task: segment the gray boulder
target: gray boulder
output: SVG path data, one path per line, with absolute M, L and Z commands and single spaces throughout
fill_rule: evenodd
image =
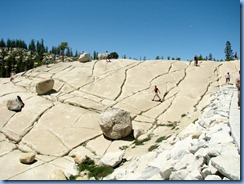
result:
M 8 100 L 7 105 L 7 107 L 9 110 L 18 112 L 21 111 L 21 110 L 24 106 L 24 104 L 22 100 L 18 95 L 16 99 Z
M 78 60 L 81 62 L 87 62 L 91 61 L 91 59 L 90 54 L 86 53 L 83 53 L 80 55 Z
M 108 55 L 106 52 L 105 54 L 101 53 L 99 54 L 98 55 L 98 59 L 100 60 L 105 59 L 109 56 Z
M 130 113 L 118 108 L 110 108 L 104 111 L 103 111 L 101 115 L 99 124 L 102 131 L 105 136 L 111 139 L 119 139 L 127 136 L 131 133 L 132 129 L 132 126 Z
M 42 95 L 47 93 L 47 92 L 51 91 L 54 85 L 54 80 L 52 79 L 46 79 L 48 80 L 44 80 L 40 82 L 36 85 L 36 91 L 38 95 Z

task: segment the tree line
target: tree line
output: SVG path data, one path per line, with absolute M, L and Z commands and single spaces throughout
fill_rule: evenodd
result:
M 73 56 L 72 49 L 68 47 L 68 43 L 66 42 L 62 42 L 59 46 L 51 48 L 53 49 L 49 51 L 47 46 L 44 45 L 44 41 L 42 38 L 41 41 L 35 41 L 33 38 L 31 41 L 28 45 L 23 40 L 17 39 L 7 39 L 6 43 L 2 38 L 0 41 L 0 77 L 10 77 L 11 75 L 12 74 L 21 72 L 26 71 L 35 67 L 40 66 L 42 65 L 44 60 L 47 55 L 47 53 L 54 55 L 62 55 L 62 59 L 64 62 L 64 55 L 69 56 Z M 77 55 L 78 57 L 78 52 Z
M 50 51 L 49 51 L 47 46 L 44 45 L 44 41 L 42 38 L 40 41 L 32 39 L 28 45 L 23 40 L 17 39 L 7 39 L 6 43 L 2 38 L 0 41 L 0 77 L 10 77 L 12 73 L 17 73 L 21 72 L 26 71 L 35 67 L 42 65 L 44 60 L 47 53 L 51 54 L 55 57 L 57 55 L 62 56 L 62 61 L 64 61 L 64 56 L 73 57 L 78 60 L 79 53 L 76 51 L 74 55 L 72 49 L 69 47 L 67 42 L 61 42 L 61 44 L 57 46 L 53 46 Z M 235 59 L 238 59 L 237 54 L 232 51 L 230 42 L 227 40 L 224 52 L 225 52 L 225 60 L 228 61 Z M 211 60 L 216 61 L 211 53 L 204 58 L 201 54 L 197 56 L 198 60 Z M 110 52 L 110 59 L 118 59 L 119 56 L 117 52 Z M 97 60 L 98 58 L 98 52 L 94 51 L 90 58 Z M 181 60 L 180 57 L 172 57 L 168 56 L 167 59 L 170 60 Z M 164 57 L 156 56 L 155 60 L 164 59 Z M 139 60 L 148 60 L 145 55 L 144 58 Z M 126 55 L 122 55 L 122 58 L 126 59 Z M 133 58 L 135 61 L 139 59 Z M 128 58 L 131 59 L 131 57 Z M 224 60 L 219 60 L 222 61 Z

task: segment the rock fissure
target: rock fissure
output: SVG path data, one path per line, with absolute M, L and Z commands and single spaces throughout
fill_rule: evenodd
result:
M 140 64 L 139 62 L 137 65 L 133 65 L 132 67 L 128 68 L 125 70 L 125 74 L 124 79 L 120 87 L 120 90 L 118 94 L 115 98 L 114 101 L 115 101 L 119 98 L 123 91 L 123 88 L 126 82 L 127 78 L 127 73 L 130 69 L 134 68 Z

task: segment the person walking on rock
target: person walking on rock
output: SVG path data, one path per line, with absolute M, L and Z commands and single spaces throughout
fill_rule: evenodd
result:
M 161 99 L 159 95 L 160 92 L 158 88 L 157 89 L 157 85 L 155 85 L 154 88 L 154 92 L 155 94 L 152 100 L 153 101 L 154 101 L 156 96 L 159 100 L 160 102 L 161 100 Z
M 240 79 L 240 70 L 239 72 L 239 76 L 236 80 L 236 86 L 238 90 L 238 107 L 240 107 L 240 82 L 241 84 Z
M 226 79 L 226 84 L 229 84 L 230 80 L 230 75 L 228 71 L 225 77 Z

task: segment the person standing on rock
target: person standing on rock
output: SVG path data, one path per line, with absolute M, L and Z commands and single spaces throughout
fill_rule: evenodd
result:
M 108 51 L 106 51 L 106 62 L 110 62 L 110 53 L 109 55 Z
M 157 89 L 157 85 L 155 85 L 154 88 L 154 92 L 155 94 L 152 100 L 153 101 L 154 101 L 156 96 L 159 100 L 160 102 L 161 100 L 161 99 L 159 95 L 160 92 L 158 88 Z
M 46 66 L 48 67 L 50 63 L 49 59 L 46 59 Z
M 230 80 L 230 75 L 228 71 L 225 77 L 226 79 L 226 84 L 229 84 Z
M 198 59 L 196 55 L 194 58 L 194 65 L 197 66 L 198 66 Z
M 236 86 L 238 90 L 238 107 L 240 107 L 240 70 L 239 72 L 239 76 L 236 80 Z

